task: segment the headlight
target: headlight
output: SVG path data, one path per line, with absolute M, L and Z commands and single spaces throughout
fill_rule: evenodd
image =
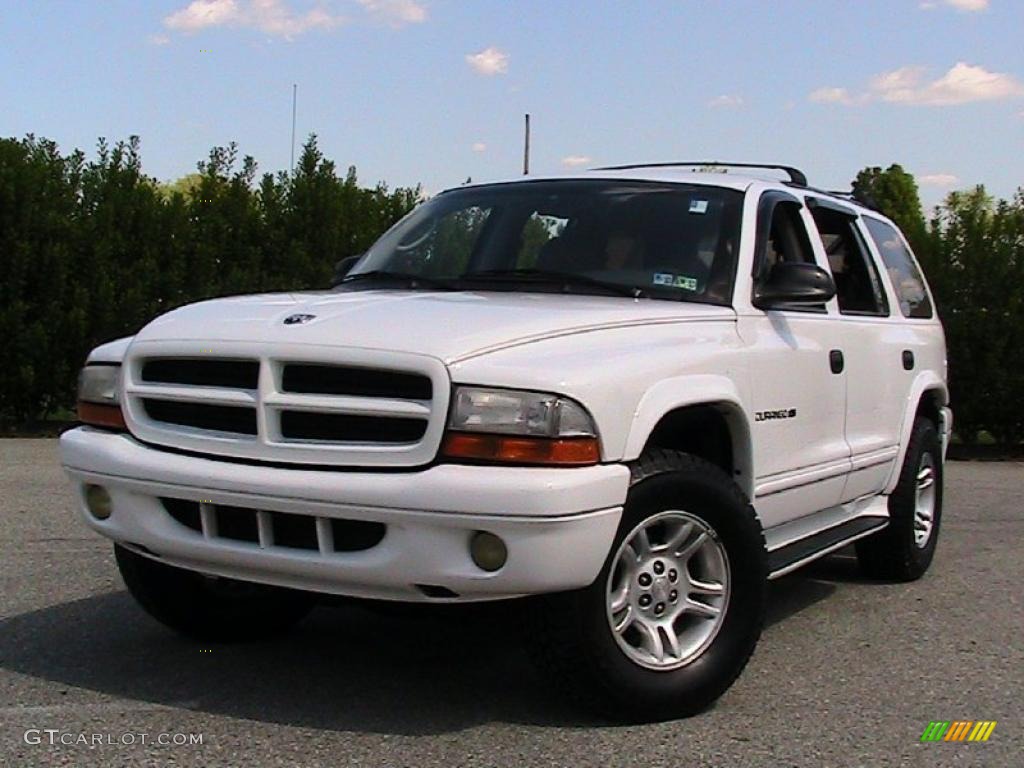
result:
M 121 365 L 86 365 L 79 374 L 78 391 L 78 419 L 86 424 L 121 430 L 126 428 L 119 402 L 119 395 L 121 379 Z
M 454 403 L 448 425 L 451 430 L 544 437 L 596 437 L 596 431 L 591 417 L 579 404 L 569 399 L 550 394 L 524 391 L 471 388 L 462 387 L 456 390 Z
M 119 395 L 121 371 L 121 365 L 86 365 L 80 373 L 78 383 L 78 401 L 110 405 L 119 403 Z
M 442 453 L 445 458 L 499 463 L 562 466 L 578 466 L 596 464 L 600 459 L 596 428 L 591 417 L 581 405 L 570 399 L 552 394 L 524 391 L 459 387 L 455 393 Z

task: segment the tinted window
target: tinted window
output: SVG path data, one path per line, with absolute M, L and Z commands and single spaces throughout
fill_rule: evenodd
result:
M 349 275 L 381 270 L 448 280 L 453 287 L 471 286 L 473 290 L 488 290 L 487 285 L 472 275 L 499 270 L 532 270 L 577 274 L 598 281 L 639 289 L 647 297 L 725 304 L 731 299 L 743 198 L 742 192 L 712 186 L 604 181 L 565 181 L 557 180 L 466 187 L 437 195 L 395 226 L 375 244 Z M 502 290 L 541 290 L 536 280 L 513 284 L 505 280 Z
M 907 248 L 895 228 L 877 219 L 864 217 L 868 230 L 878 249 L 899 299 L 901 312 L 904 316 L 914 318 L 929 318 L 933 316 L 933 311 L 923 278 Z
M 775 264 L 782 262 L 814 263 L 814 256 L 800 212 L 800 205 L 794 202 L 780 202 L 774 207 L 765 255 L 765 262 L 761 267 L 761 275 L 767 275 Z
M 811 212 L 820 236 L 836 286 L 837 300 L 841 313 L 848 314 L 888 315 L 888 305 L 876 267 L 856 226 L 856 219 L 841 212 L 819 206 L 811 208 Z

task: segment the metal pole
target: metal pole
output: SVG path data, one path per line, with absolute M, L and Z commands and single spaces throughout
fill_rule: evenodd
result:
M 297 84 L 293 84 L 293 100 L 292 123 L 291 146 L 291 160 L 290 164 L 291 168 L 291 174 L 294 175 L 295 151 L 296 118 L 297 96 Z
M 528 112 L 525 116 L 525 131 L 524 154 L 524 160 L 523 171 L 524 175 L 529 175 L 530 136 L 530 116 Z

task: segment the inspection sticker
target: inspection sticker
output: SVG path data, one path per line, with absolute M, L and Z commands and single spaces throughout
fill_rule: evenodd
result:
M 697 291 L 697 280 L 696 278 L 679 275 L 675 277 L 674 286 L 675 287 L 693 291 Z
M 699 214 L 705 214 L 708 209 L 708 200 L 690 200 L 689 211 L 690 213 Z
M 670 273 L 655 273 L 653 276 L 652 281 L 654 285 L 674 286 L 675 276 Z

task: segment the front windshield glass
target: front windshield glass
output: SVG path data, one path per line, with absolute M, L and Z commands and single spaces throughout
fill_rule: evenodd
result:
M 585 293 L 601 293 L 602 286 L 653 298 L 725 304 L 730 302 L 738 245 L 743 193 L 714 186 L 589 180 L 560 180 L 500 184 L 459 189 L 438 195 L 422 205 L 385 234 L 358 263 L 346 279 L 354 287 L 375 272 L 421 277 L 423 288 L 444 283 L 449 287 L 477 290 L 544 290 L 557 282 L 562 290 Z

